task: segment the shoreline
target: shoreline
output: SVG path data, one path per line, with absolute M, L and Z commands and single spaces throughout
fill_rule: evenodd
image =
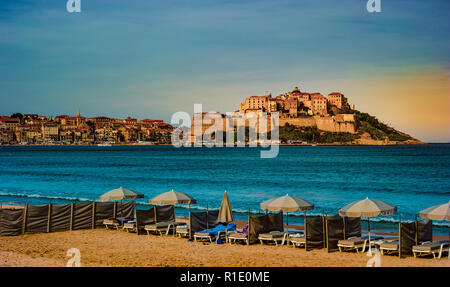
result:
M 296 143 L 288 144 L 284 143 L 282 144 L 278 144 L 278 146 L 420 146 L 427 145 L 446 144 L 450 144 L 450 143 L 432 143 L 422 142 L 410 143 L 394 142 L 389 143 L 377 144 L 346 143 L 316 143 L 300 144 Z M 108 146 L 103 146 L 96 144 L 69 144 L 71 145 L 63 144 L 56 144 L 52 145 L 46 144 L 16 144 L 0 145 L 0 149 L 2 147 L 119 147 L 123 146 L 136 147 L 162 146 L 174 146 L 171 144 L 130 144 L 115 144 Z M 252 147 L 247 144 L 244 146 L 239 146 L 235 145 L 231 147 Z M 254 147 L 264 148 L 259 145 Z M 208 146 L 204 145 L 199 148 L 206 147 Z M 229 147 L 231 146 L 225 146 L 225 143 L 223 147 Z M 198 147 L 191 145 L 190 147 Z

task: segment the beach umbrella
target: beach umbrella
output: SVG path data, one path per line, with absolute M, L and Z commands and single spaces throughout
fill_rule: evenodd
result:
M 149 200 L 149 203 L 155 205 L 161 205 L 165 204 L 170 205 L 183 204 L 187 204 L 189 205 L 188 210 L 189 208 L 189 217 L 190 215 L 190 205 L 196 203 L 196 199 L 195 199 L 187 194 L 182 192 L 176 191 L 172 189 L 171 191 L 162 193 L 156 196 Z M 155 223 L 156 221 L 156 208 L 154 213 L 155 219 Z M 174 236 L 175 234 L 175 229 L 174 231 Z
M 111 190 L 107 192 L 100 196 L 100 200 L 104 201 L 109 200 L 114 200 L 133 199 L 142 198 L 145 196 L 142 193 L 125 188 L 121 187 L 119 187 L 119 188 Z
M 100 196 L 100 198 L 99 198 L 101 201 L 114 200 L 114 201 L 126 199 L 133 199 L 142 198 L 145 196 L 142 193 L 125 188 L 121 187 L 109 191 Z M 116 212 L 115 209 L 115 204 L 114 206 L 114 216 Z M 122 214 L 122 209 L 121 212 Z
M 286 212 L 287 226 L 287 233 L 289 232 L 288 221 L 288 213 L 298 211 L 305 211 L 314 209 L 314 204 L 311 203 L 303 199 L 298 197 L 290 196 L 287 194 L 281 197 L 270 199 L 260 204 L 260 208 L 264 210 L 277 211 L 281 211 Z M 288 238 L 289 241 L 289 235 Z
M 367 197 L 366 199 L 358 201 L 353 202 L 347 205 L 339 210 L 339 215 L 343 216 L 354 217 L 368 217 L 368 225 L 369 247 L 369 254 L 371 254 L 371 244 L 370 221 L 369 217 L 375 217 L 381 215 L 391 215 L 397 211 L 397 207 L 391 204 L 384 201 L 374 199 L 370 199 Z
M 176 191 L 172 190 L 168 192 L 162 193 L 149 200 L 150 204 L 156 205 L 169 204 L 167 205 L 184 204 L 195 204 L 196 200 L 190 196 L 185 193 L 177 191 Z
M 227 241 L 227 227 L 228 223 L 233 221 L 234 219 L 227 191 L 225 189 L 219 211 L 218 218 L 218 222 L 227 224 L 226 225 L 226 243 Z
M 443 220 L 450 221 L 450 202 L 444 204 L 431 206 L 419 212 L 419 216 L 422 218 L 427 218 L 433 220 Z
M 427 218 L 433 220 L 443 220 L 450 221 L 450 202 L 447 203 L 439 205 L 435 205 L 427 208 L 419 212 L 419 216 L 422 218 Z M 449 241 L 450 239 L 450 230 L 449 232 Z M 449 253 L 449 259 L 450 257 L 450 251 Z

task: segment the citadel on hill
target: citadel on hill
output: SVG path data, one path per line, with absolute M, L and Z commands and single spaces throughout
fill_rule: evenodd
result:
M 376 118 L 366 113 L 362 113 L 355 108 L 342 93 L 336 92 L 331 93 L 326 97 L 319 93 L 305 93 L 297 87 L 292 91 L 274 97 L 270 94 L 259 96 L 252 96 L 245 98 L 244 102 L 240 103 L 238 109 L 227 117 L 235 122 L 244 120 L 248 129 L 250 123 L 244 118 L 248 115 L 257 115 L 261 113 L 267 113 L 268 117 L 273 113 L 278 113 L 279 121 L 280 143 L 306 143 L 378 145 L 405 144 L 422 144 L 424 143 L 381 122 Z M 206 113 L 201 114 L 194 114 L 190 131 L 191 142 L 201 141 L 201 135 L 216 123 L 210 120 L 203 121 Z M 218 125 L 222 131 L 226 131 L 228 126 L 225 115 L 222 115 L 222 122 Z M 195 127 L 201 127 L 197 132 Z
M 354 134 L 356 133 L 356 126 L 354 114 L 354 105 L 348 103 L 347 99 L 343 94 L 336 92 L 328 94 L 328 98 L 319 93 L 309 93 L 301 92 L 297 86 L 293 91 L 274 97 L 270 94 L 263 96 L 253 96 L 246 98 L 244 102 L 239 104 L 239 112 L 244 114 L 251 112 L 268 112 L 266 113 L 278 112 L 280 119 L 280 127 L 288 124 L 300 127 L 316 127 L 320 130 L 332 132 L 344 132 Z

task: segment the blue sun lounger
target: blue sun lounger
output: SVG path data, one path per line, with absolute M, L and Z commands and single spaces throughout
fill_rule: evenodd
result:
M 210 229 L 205 230 L 196 232 L 194 234 L 194 241 L 197 241 L 197 239 L 208 239 L 212 244 L 214 238 L 217 244 L 217 242 L 221 235 L 225 235 L 227 231 L 235 231 L 236 229 L 236 225 L 234 224 L 229 224 L 226 226 L 222 224 L 220 224 L 215 227 Z

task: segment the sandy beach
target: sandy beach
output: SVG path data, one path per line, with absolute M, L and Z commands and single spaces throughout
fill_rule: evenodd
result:
M 223 244 L 219 245 L 199 242 L 188 242 L 186 238 L 181 239 L 170 236 L 138 235 L 115 230 L 95 229 L 52 233 L 26 234 L 21 236 L 0 238 L 0 266 L 42 266 L 61 267 L 66 266 L 68 258 L 66 254 L 69 248 L 78 248 L 81 253 L 81 266 L 158 267 L 269 267 L 364 267 L 370 258 L 365 254 L 357 254 L 353 252 L 340 252 L 327 253 L 326 249 L 307 252 L 303 249 L 284 246 L 263 245 L 257 244 L 249 246 L 236 244 Z M 396 256 L 381 256 L 381 266 L 386 267 L 450 267 L 450 262 L 447 257 L 440 259 L 410 257 L 401 259 Z

